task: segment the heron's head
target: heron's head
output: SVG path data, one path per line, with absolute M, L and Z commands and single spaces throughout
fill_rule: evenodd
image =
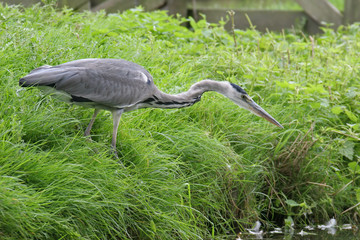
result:
M 277 121 L 268 113 L 266 111 L 253 101 L 251 97 L 247 94 L 245 90 L 244 90 L 239 86 L 235 84 L 231 83 L 230 84 L 231 88 L 230 86 L 226 95 L 235 103 L 239 106 L 243 108 L 248 110 L 254 114 L 265 119 L 271 123 L 281 128 L 283 128 L 283 126 Z

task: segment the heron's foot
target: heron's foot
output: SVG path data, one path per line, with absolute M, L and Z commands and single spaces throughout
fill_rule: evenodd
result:
M 111 147 L 111 152 L 117 160 L 118 158 L 119 160 L 118 153 L 116 147 L 112 146 Z
M 89 135 L 84 134 L 84 136 L 86 139 L 86 141 L 91 143 L 94 142 L 89 133 Z M 99 154 L 99 152 L 98 148 L 94 147 L 93 146 L 92 150 L 95 154 Z
M 118 155 L 118 151 L 117 151 L 116 147 L 111 146 L 111 152 L 113 156 L 114 156 L 116 160 L 118 160 L 119 165 L 124 168 L 125 168 L 125 166 L 120 159 Z M 120 151 L 120 155 L 122 155 L 121 153 Z
M 87 141 L 92 142 L 93 141 L 90 134 L 89 134 L 85 132 L 84 137 L 85 137 Z
M 113 154 L 116 159 L 120 159 L 119 158 L 118 154 L 116 150 L 113 150 Z

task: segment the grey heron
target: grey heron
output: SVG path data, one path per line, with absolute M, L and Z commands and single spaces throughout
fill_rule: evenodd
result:
M 192 85 L 188 91 L 174 95 L 167 94 L 161 91 L 155 86 L 151 74 L 141 66 L 132 62 L 120 59 L 81 59 L 54 66 L 45 65 L 33 70 L 27 75 L 19 80 L 20 87 L 30 87 L 34 86 L 46 91 L 51 92 L 61 100 L 86 107 L 94 108 L 95 110 L 90 122 L 85 131 L 85 136 L 89 136 L 92 126 L 99 111 L 103 109 L 111 111 L 113 116 L 113 128 L 111 145 L 116 155 L 116 140 L 119 123 L 122 113 L 142 108 L 161 108 L 166 109 L 187 107 L 192 105 L 200 100 L 203 93 L 209 91 L 215 91 L 225 96 L 241 107 L 248 110 L 254 114 L 263 118 L 278 127 L 283 128 L 274 118 L 252 100 L 250 96 L 239 85 L 225 81 L 203 80 Z

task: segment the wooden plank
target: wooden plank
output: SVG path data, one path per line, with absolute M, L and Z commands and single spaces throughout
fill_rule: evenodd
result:
M 334 28 L 336 29 L 338 27 L 342 24 L 342 16 L 339 10 L 326 0 L 296 0 L 297 3 L 301 6 L 302 6 L 307 15 L 316 22 L 322 25 L 323 22 L 330 23 L 332 23 Z
M 91 8 L 93 8 L 102 3 L 106 1 L 107 0 L 90 0 L 91 6 Z
M 307 18 L 307 20 L 304 27 L 304 31 L 309 34 L 312 35 L 319 33 L 320 33 L 324 32 L 319 28 L 323 26 L 322 25 L 318 23 L 311 18 Z M 305 12 L 304 14 L 306 14 Z
M 86 1 L 83 5 L 78 6 L 76 9 L 78 11 L 89 11 L 91 9 L 91 5 L 90 1 Z
M 104 10 L 108 13 L 113 13 L 126 10 L 140 5 L 144 7 L 144 9 L 150 11 L 150 10 L 154 10 L 164 5 L 166 0 L 106 0 L 95 6 L 90 10 L 95 11 Z M 93 0 L 95 5 L 97 0 Z
M 61 8 L 65 6 L 72 8 L 77 10 L 86 7 L 88 3 L 89 5 L 89 0 L 58 0 L 57 2 L 57 6 Z
M 167 1 L 166 5 L 161 9 L 163 10 L 167 10 L 169 15 L 172 15 L 179 14 L 184 17 L 187 17 L 187 2 L 189 1 L 185 0 L 180 1 L 178 0 L 167 0 Z
M 99 4 L 94 7 L 92 7 L 91 11 L 96 12 L 94 11 L 104 10 L 108 13 L 115 13 L 119 11 L 123 11 L 127 9 L 132 8 L 134 7 L 134 3 L 133 1 L 125 0 L 107 0 Z
M 25 0 L 27 1 L 21 0 L 2 0 L 0 1 L 9 5 L 21 5 L 25 7 L 30 7 L 32 5 L 40 2 L 40 0 Z
M 360 0 L 347 0 L 345 1 L 344 14 L 344 24 L 351 24 L 355 22 L 360 22 Z
M 166 0 L 136 0 L 136 6 L 140 5 L 144 7 L 144 9 L 148 11 L 155 10 L 166 4 Z
M 235 14 L 234 18 L 235 28 L 240 29 L 246 29 L 251 27 L 246 16 L 248 16 L 253 26 L 258 30 L 264 32 L 267 30 L 278 31 L 291 28 L 301 21 L 302 18 L 306 18 L 305 12 L 301 11 L 293 11 L 271 10 L 235 10 Z M 214 22 L 216 23 L 223 19 L 225 20 L 228 14 L 226 10 L 201 9 L 197 9 L 198 13 L 205 14 L 208 22 Z M 225 26 L 226 30 L 231 30 L 231 25 L 230 20 Z M 189 14 L 192 14 L 192 11 L 189 11 Z
M 74 9 L 79 10 L 89 10 L 89 0 L 60 0 L 58 1 L 57 2 L 57 6 L 60 7 L 67 6 Z M 44 3 L 40 0 L 3 0 L 1 1 L 10 5 L 22 5 L 26 7 L 29 7 L 35 4 L 40 3 Z

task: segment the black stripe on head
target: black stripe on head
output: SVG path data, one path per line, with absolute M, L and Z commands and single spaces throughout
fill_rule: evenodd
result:
M 247 94 L 246 91 L 239 86 L 235 84 L 231 83 L 230 83 L 233 88 L 240 93 L 245 94 Z

